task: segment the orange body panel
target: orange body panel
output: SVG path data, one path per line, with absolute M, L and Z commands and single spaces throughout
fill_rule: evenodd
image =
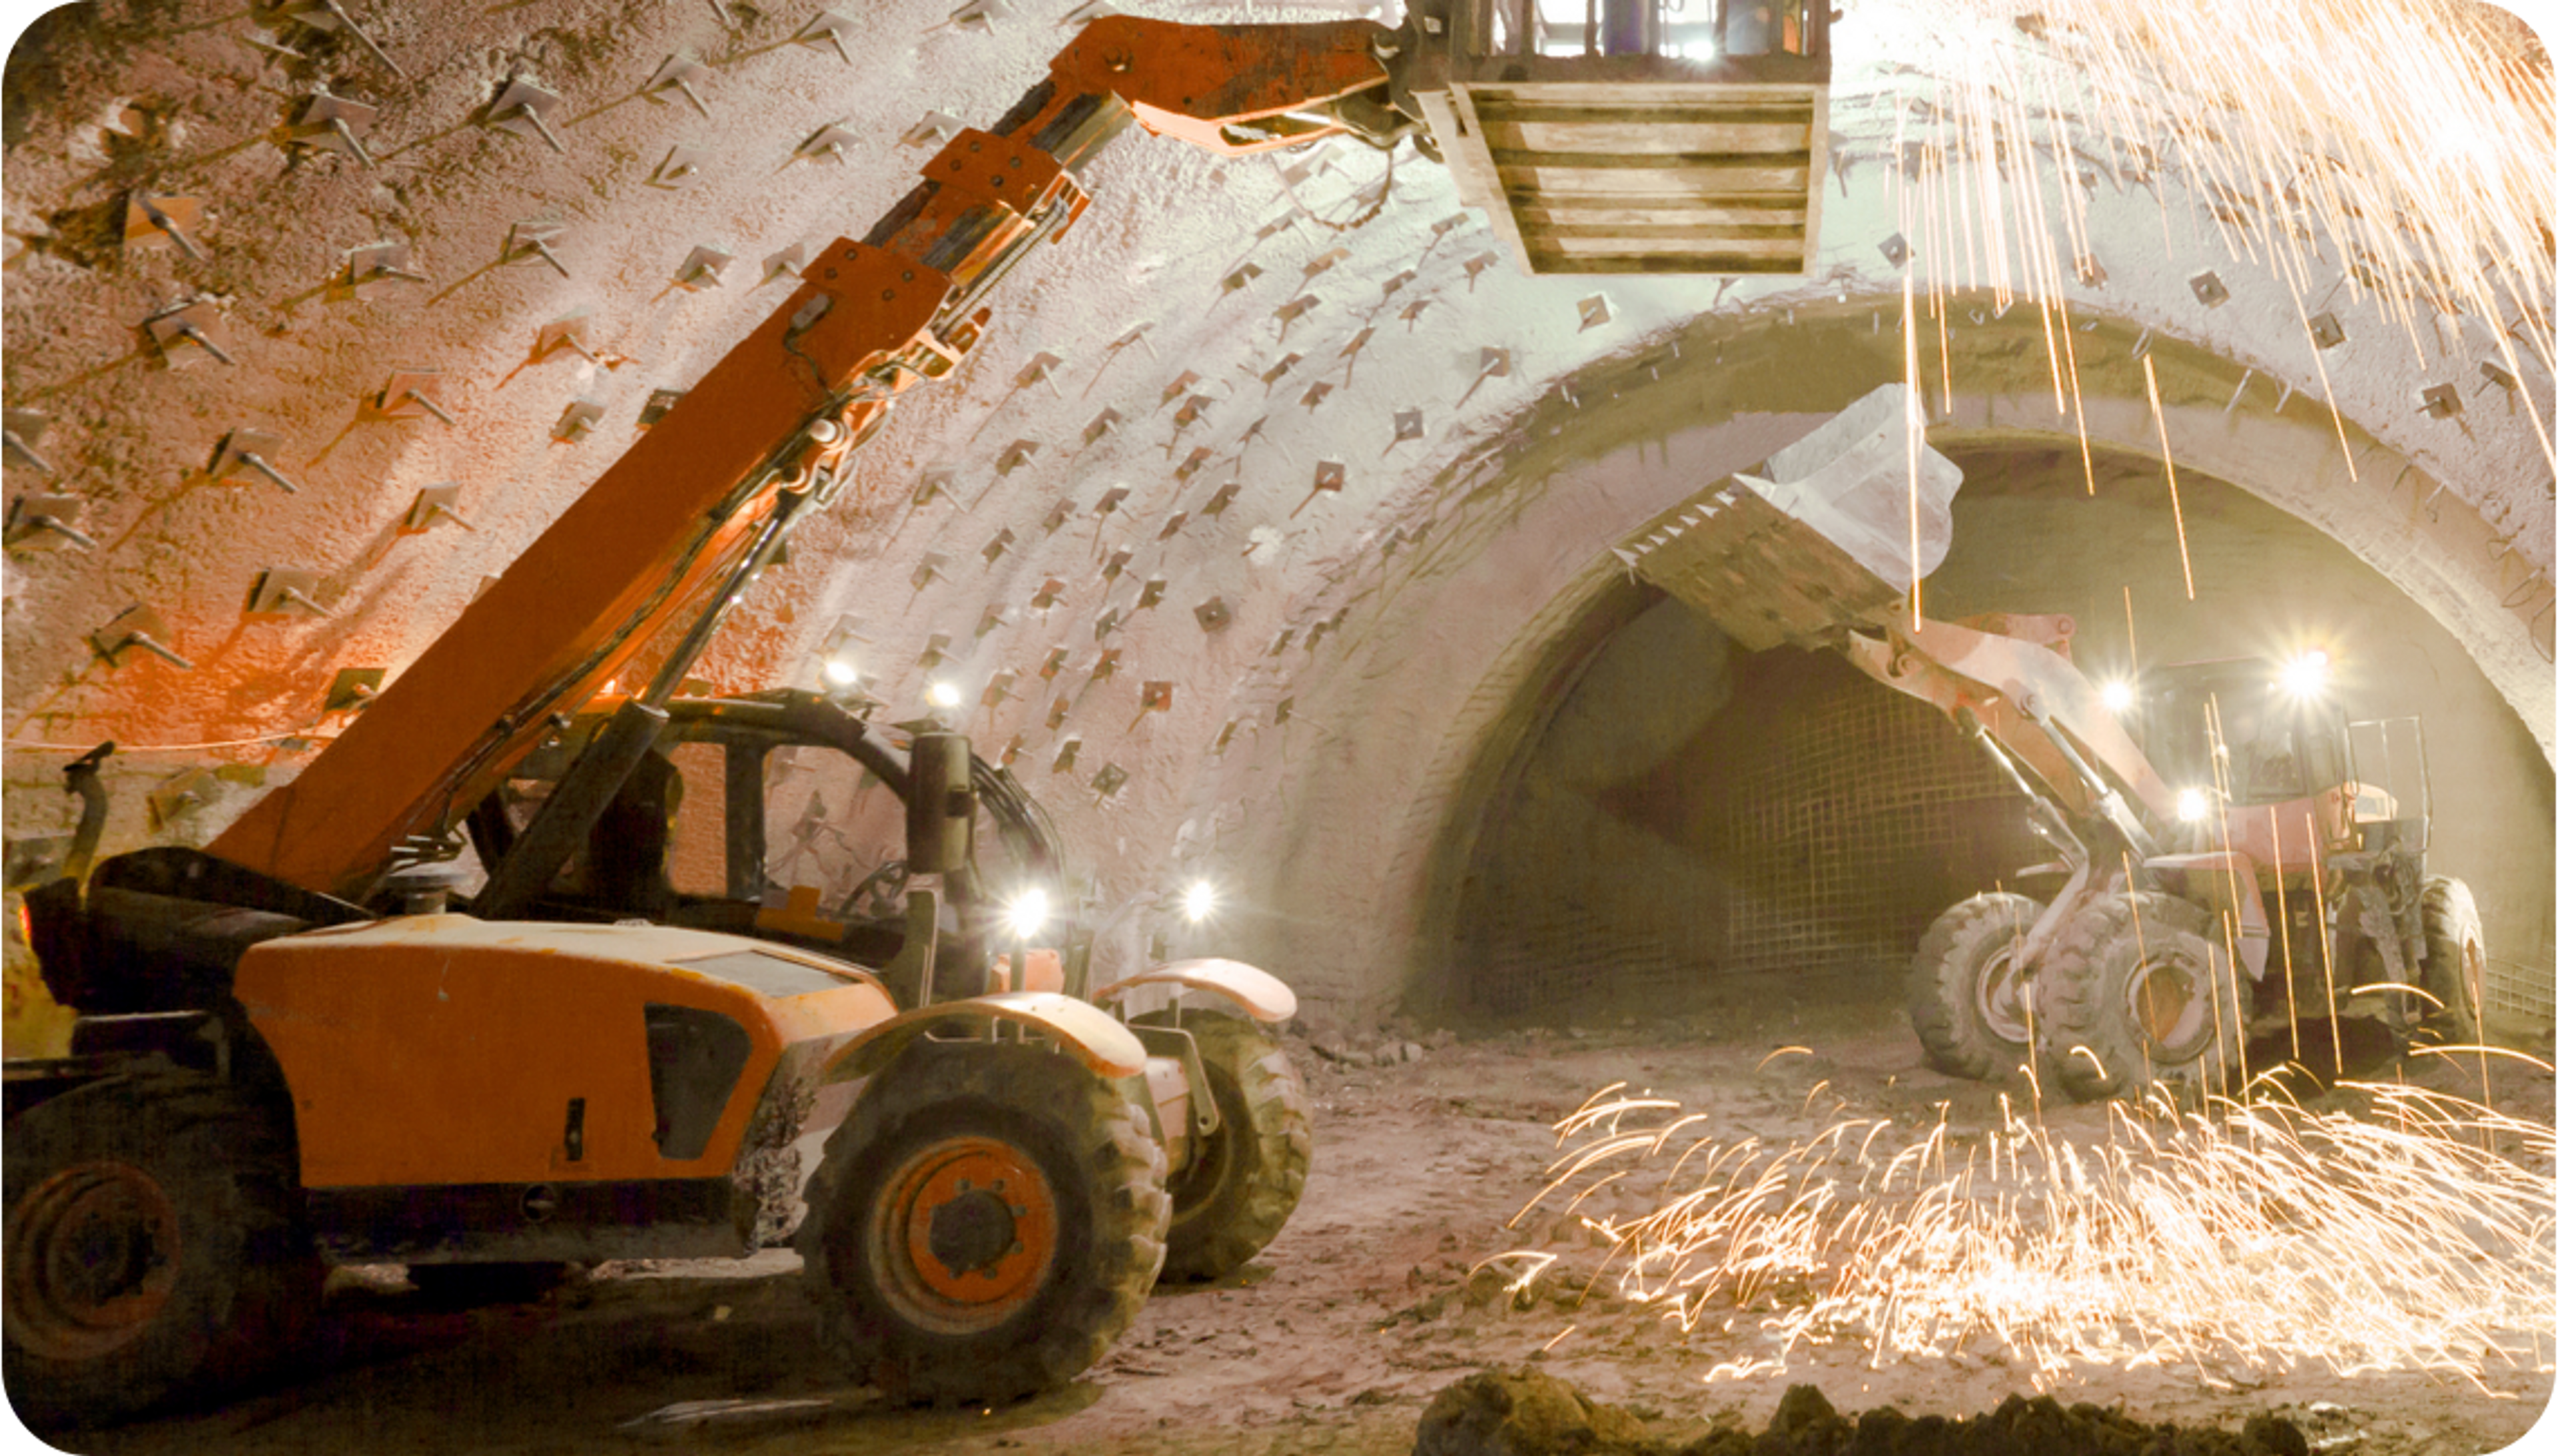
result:
M 2311 798 L 2289 801 L 2278 804 L 2231 807 L 2223 811 L 2223 829 L 2228 847 L 2246 855 L 2264 874 L 2267 889 L 2275 876 L 2307 873 L 2313 866 L 2313 844 L 2318 863 L 2350 844 L 2354 835 L 2351 820 L 2352 794 L 2345 788 L 2335 788 Z
M 1222 135 L 1224 125 L 1283 114 L 1384 84 L 1389 77 L 1373 47 L 1389 30 L 1369 20 L 1296 25 L 1192 25 L 1110 15 L 1086 24 L 1077 41 L 1051 64 L 1060 103 L 1082 93 L 1109 93 L 1129 105 L 1145 128 L 1220 154 L 1240 155 L 1298 144 L 1345 130 L 1332 124 L 1264 141 L 1237 143 Z
M 858 374 L 924 333 L 949 292 L 949 279 L 894 251 L 837 239 L 810 265 L 793 297 L 733 350 L 604 475 L 293 783 L 267 795 L 210 847 L 221 857 L 324 893 L 362 894 L 403 835 L 429 831 L 491 788 L 508 761 L 546 729 L 543 713 L 579 707 L 682 604 L 680 592 L 660 592 L 673 576 L 700 578 L 717 558 L 718 538 L 742 535 L 770 502 L 720 518 L 716 509 Z M 794 333 L 790 322 L 819 298 L 829 301 L 824 314 Z M 492 728 L 513 715 L 510 737 L 493 745 Z
M 896 1014 L 888 994 L 847 967 L 746 939 L 675 929 L 488 923 L 447 914 L 377 922 L 269 941 L 250 949 L 237 971 L 236 993 L 280 1063 L 294 1101 L 304 1186 L 316 1188 L 591 1181 L 714 1177 L 728 1171 L 782 1049 L 804 1042 L 842 1043 Z M 656 1146 L 643 1008 L 651 1002 L 722 1012 L 746 1028 L 753 1049 L 701 1156 L 667 1159 Z M 718 972 L 673 963 L 754 951 L 796 965 L 795 983 L 838 982 L 800 994 L 765 995 Z M 564 1135 L 568 1100 L 583 1097 L 582 1156 L 571 1159 Z

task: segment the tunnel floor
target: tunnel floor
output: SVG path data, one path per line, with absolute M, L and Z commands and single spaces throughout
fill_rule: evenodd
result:
M 1548 1278 L 1523 1299 L 1476 1264 L 1513 1248 L 1563 1253 L 1587 1271 L 1594 1240 L 1550 1206 L 1503 1227 L 1540 1190 L 1557 1146 L 1552 1125 L 1611 1083 L 1676 1099 L 1734 1133 L 1774 1142 L 1806 1137 L 1847 1115 L 1943 1124 L 1958 1139 L 1999 1124 L 1999 1092 L 1925 1071 L 1897 1004 L 1845 985 L 1765 985 L 1694 1002 L 1675 1021 L 1590 1015 L 1588 1024 L 1460 1037 L 1415 1029 L 1291 1039 L 1317 1104 L 1317 1164 L 1294 1222 L 1254 1264 L 1216 1284 L 1163 1287 L 1100 1366 L 1063 1391 L 993 1412 L 893 1409 L 825 1366 L 789 1253 L 746 1261 L 614 1265 L 537 1303 L 455 1311 L 431 1308 L 391 1266 L 336 1273 L 313 1357 L 297 1373 L 220 1407 L 58 1439 L 82 1452 L 614 1452 L 669 1440 L 697 1448 L 806 1452 L 1408 1452 L 1429 1397 L 1474 1371 L 1530 1361 L 1682 1442 L 1718 1424 L 1766 1425 L 1787 1385 L 1812 1383 L 1839 1408 L 1971 1415 L 2032 1389 L 2023 1372 L 1993 1353 L 1880 1361 L 1854 1344 L 1794 1350 L 1782 1371 L 1732 1372 L 1758 1345 L 1705 1328 L 1683 1337 L 1658 1310 Z M 2547 1370 L 2487 1369 L 2480 1382 L 2407 1370 L 2342 1377 L 2317 1367 L 2243 1373 L 2089 1367 L 2048 1388 L 2062 1401 L 2118 1406 L 2139 1419 L 2236 1428 L 2251 1413 L 2280 1413 L 2359 1456 L 2500 1449 L 2530 1429 L 2552 1394 Z M 2546 1124 L 2552 1079 L 2517 1062 L 2490 1069 L 2495 1107 Z M 2410 1061 L 2409 1076 L 2472 1096 L 2476 1073 L 2437 1058 Z M 2054 1132 L 2100 1137 L 2106 1118 L 2092 1106 L 2046 1109 Z M 2386 1078 L 2390 1066 L 2355 1065 L 2349 1074 Z

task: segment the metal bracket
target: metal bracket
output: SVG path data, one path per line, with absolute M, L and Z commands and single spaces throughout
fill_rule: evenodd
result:
M 564 278 L 571 277 L 569 272 L 551 245 L 563 241 L 567 230 L 566 225 L 558 222 L 522 221 L 511 228 L 501 254 L 500 262 L 513 262 L 528 256 L 538 256 Z
M 201 769 L 189 769 L 175 776 L 150 793 L 147 798 L 155 827 L 166 825 L 179 816 L 212 802 L 215 782 L 213 775 Z
M 206 255 L 189 234 L 202 227 L 203 210 L 201 200 L 193 197 L 158 197 L 138 190 L 128 195 L 123 225 L 123 244 L 131 248 L 164 240 L 174 243 L 188 258 L 202 261 Z
M 556 320 L 542 326 L 538 332 L 534 353 L 536 359 L 544 358 L 564 347 L 592 364 L 602 363 L 586 344 L 591 325 L 591 316 L 580 314 Z
M 488 116 L 488 125 L 521 136 L 538 136 L 556 152 L 565 154 L 565 146 L 548 125 L 547 116 L 562 100 L 559 94 L 517 76 L 509 79 L 494 101 Z
M 308 100 L 289 139 L 293 146 L 351 156 L 369 169 L 375 161 L 361 140 L 361 132 L 370 127 L 377 115 L 377 108 L 319 89 Z
M 214 481 L 247 481 L 251 472 L 291 494 L 299 494 L 301 488 L 282 474 L 272 461 L 282 450 L 283 438 L 271 432 L 245 428 L 232 431 L 220 442 L 209 474 Z
M 358 710 L 368 705 L 377 696 L 387 670 L 379 667 L 351 667 L 340 669 L 333 679 L 324 701 L 324 712 L 335 713 Z
M 111 666 L 123 666 L 123 655 L 132 649 L 144 651 L 182 669 L 192 670 L 196 664 L 180 655 L 169 645 L 172 635 L 159 615 L 147 605 L 136 603 L 90 634 L 88 639 L 95 653 Z
M 212 303 L 199 300 L 166 310 L 145 320 L 144 328 L 159 349 L 163 360 L 172 368 L 192 362 L 192 357 L 180 354 L 180 345 L 190 342 L 224 364 L 236 365 L 236 361 L 216 343 L 212 332 L 218 318 Z
M 416 533 L 427 531 L 443 519 L 448 519 L 468 530 L 476 531 L 476 525 L 458 511 L 458 504 L 461 488 L 458 483 L 446 482 L 422 487 L 404 518 L 402 528 L 405 532 Z
M 604 406 L 596 401 L 580 399 L 570 402 L 552 431 L 554 440 L 572 443 L 583 438 L 603 418 Z
M 8 409 L 0 419 L 5 422 L 5 432 L 0 434 L 0 457 L 17 457 L 46 475 L 56 474 L 55 469 L 35 448 L 51 424 L 51 417 L 36 410 Z
M 706 120 L 711 115 L 692 82 L 710 75 L 708 67 L 684 55 L 679 54 L 670 58 L 659 67 L 642 88 L 643 93 L 651 94 L 668 89 L 677 89 Z
M 70 523 L 82 506 L 78 498 L 66 495 L 24 495 L 11 502 L 4 526 L 0 526 L 0 545 L 15 547 L 52 543 L 52 537 L 83 549 L 93 548 L 97 541 Z
M 252 590 L 248 611 L 252 615 L 279 615 L 297 611 L 312 616 L 326 618 L 333 615 L 317 598 L 321 580 L 316 572 L 293 567 L 271 567 L 262 572 Z
M 339 0 L 300 0 L 283 8 L 277 18 L 294 20 L 317 31 L 332 33 L 342 30 L 351 35 L 372 55 L 396 74 L 406 77 L 406 72 L 382 50 L 343 7 Z
M 458 422 L 438 401 L 445 376 L 442 370 L 394 370 L 374 401 L 376 415 L 385 419 L 415 418 L 421 412 L 431 415 L 450 427 Z
M 706 168 L 713 158 L 706 149 L 676 144 L 670 148 L 647 180 L 649 186 L 662 190 L 677 191 L 688 189 L 700 181 Z
M 858 26 L 852 21 L 832 11 L 823 11 L 814 17 L 793 36 L 794 43 L 802 45 L 829 44 L 846 66 L 856 66 L 847 44 L 847 37 L 858 34 Z
M 346 276 L 347 285 L 352 289 L 382 279 L 394 279 L 420 284 L 429 283 L 429 278 L 410 269 L 411 244 L 403 241 L 382 241 L 349 249 Z
M 676 273 L 674 281 L 679 285 L 694 291 L 721 286 L 725 269 L 734 261 L 735 254 L 707 244 L 697 244 L 688 253 Z
M 794 156 L 811 160 L 830 159 L 839 164 L 845 163 L 847 149 L 857 141 L 857 136 L 839 121 L 824 125 L 794 149 Z

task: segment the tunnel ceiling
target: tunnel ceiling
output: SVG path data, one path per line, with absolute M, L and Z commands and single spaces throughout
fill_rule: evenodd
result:
M 819 654 L 842 648 L 901 711 L 939 673 L 979 703 L 969 726 L 1078 829 L 1122 894 L 1201 854 L 1249 863 L 1324 842 L 1284 795 L 1305 771 L 1305 735 L 1350 731 L 1391 668 L 1384 642 L 1424 621 L 1523 512 L 1479 508 L 1534 496 L 1611 451 L 1720 421 L 1719 469 L 1743 467 L 1847 398 L 1841 379 L 1919 377 L 1939 427 L 2193 448 L 2345 543 L 2453 626 L 2548 751 L 2552 470 L 2547 215 L 2528 178 L 2552 145 L 2546 53 L 2496 11 L 2427 8 L 2368 24 L 2438 28 L 2501 70 L 2494 87 L 2462 83 L 2437 129 L 2468 169 L 2384 160 L 2349 115 L 2316 139 L 2231 121 L 2251 74 L 2334 95 L 2336 54 L 2271 51 L 2181 95 L 2143 88 L 2112 6 L 1861 5 L 1840 20 L 1818 265 L 1804 279 L 1526 278 L 1437 166 L 1349 144 L 1226 160 L 1132 131 L 1087 171 L 1091 211 L 995 293 L 987 338 L 952 378 L 917 393 L 860 456 L 856 485 L 768 577 L 705 671 L 719 687 L 813 683 Z M 345 721 L 341 673 L 400 670 L 647 422 L 788 293 L 783 279 L 827 239 L 866 231 L 952 129 L 998 118 L 1097 6 L 1038 0 L 838 5 L 557 0 L 470 7 L 257 5 L 94 3 L 54 12 L 21 40 L 8 69 L 5 402 L 10 412 L 6 708 L 11 788 L 51 785 L 64 750 L 122 740 L 119 837 L 204 839 Z M 1479 617 L 1488 639 L 1449 657 L 1486 667 L 1563 582 L 1542 578 Z M 1192 20 L 1336 20 L 1384 7 L 1344 2 L 1150 8 Z M 1427 820 L 1445 769 L 1402 775 L 1397 813 Z M 52 796 L 11 794 L 13 833 L 57 824 Z M 499 101 L 537 86 L 556 148 Z M 2238 10 L 2161 19 L 2171 49 Z M 1648 510 L 1601 492 L 1584 510 L 1631 526 Z M 1437 684 L 1446 724 L 1467 721 L 1463 675 Z M 182 224 L 192 255 L 136 209 L 139 194 Z M 184 663 L 118 646 L 140 622 Z M 2291 498 L 2247 467 L 2278 446 Z M 279 481 L 241 463 L 250 430 Z

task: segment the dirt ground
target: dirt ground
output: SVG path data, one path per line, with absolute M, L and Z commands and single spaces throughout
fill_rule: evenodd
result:
M 1849 1111 L 1932 1121 L 1941 1102 L 1956 1125 L 1993 1123 L 1995 1093 L 1925 1072 L 1898 1008 L 1848 984 L 1809 983 L 1693 1006 L 1675 1020 L 1588 1016 L 1586 1024 L 1457 1038 L 1444 1031 L 1354 1034 L 1291 1042 L 1317 1103 L 1317 1164 L 1295 1221 L 1256 1262 L 1221 1283 L 1161 1289 L 1114 1351 L 1072 1387 L 1016 1407 L 955 1413 L 892 1409 L 826 1366 L 791 1255 L 773 1251 L 746 1262 L 614 1266 L 539 1303 L 455 1312 L 429 1309 L 392 1267 L 335 1275 L 316 1359 L 299 1373 L 222 1408 L 72 1437 L 72 1448 L 112 1456 L 188 1453 L 614 1452 L 663 1441 L 733 1452 L 1404 1453 L 1430 1395 L 1475 1370 L 1531 1361 L 1682 1440 L 1718 1422 L 1766 1423 L 1789 1383 L 1813 1383 L 1844 1412 L 1890 1403 L 1910 1413 L 1978 1413 L 2031 1386 L 1996 1357 L 1881 1364 L 1854 1348 L 1797 1352 L 1786 1370 L 1708 1382 L 1708 1372 L 1752 1351 L 1733 1336 L 1682 1336 L 1653 1310 L 1598 1295 L 1575 1305 L 1497 1297 L 1468 1269 L 1506 1248 L 1586 1246 L 1586 1234 L 1543 1215 L 1503 1228 L 1541 1186 L 1556 1143 L 1549 1125 L 1611 1082 L 1650 1089 L 1772 1141 L 1805 1135 Z M 2212 1386 L 2190 1371 L 2095 1369 L 2051 1393 L 2122 1408 L 2144 1420 L 2227 1425 L 2268 1410 L 2297 1420 L 2320 1450 L 2386 1456 L 2500 1450 L 2523 1437 L 2551 1399 L 2549 1373 L 2488 1372 L 2486 1387 L 2441 1375 L 2293 1372 Z M 2542 1121 L 2552 1114 L 2549 1077 L 2497 1065 L 2493 1102 Z M 2385 1049 L 2354 1071 L 2386 1077 Z M 679 1402 L 726 1402 L 687 1415 Z M 2427 1077 L 2458 1078 L 2435 1058 Z

